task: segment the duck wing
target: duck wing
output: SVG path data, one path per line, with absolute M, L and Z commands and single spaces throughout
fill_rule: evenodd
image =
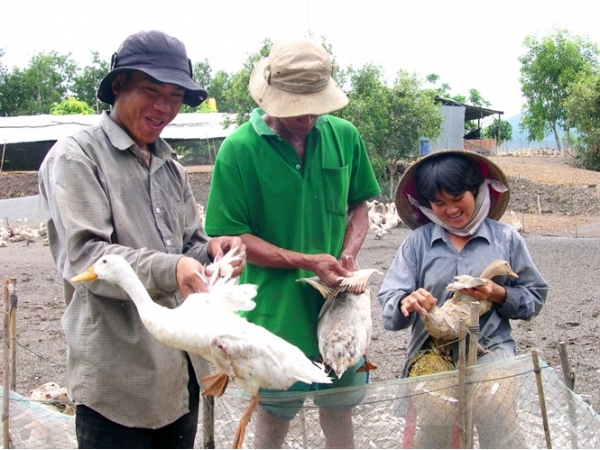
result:
M 460 275 L 455 277 L 455 281 L 447 285 L 446 289 L 454 292 L 479 286 L 485 285 L 487 283 L 484 279 L 467 275 Z
M 259 388 L 278 389 L 286 389 L 297 381 L 302 381 L 309 384 L 315 382 L 331 384 L 331 380 L 322 369 L 311 362 L 300 349 L 257 325 L 249 322 L 241 317 L 237 316 L 239 320 L 232 320 L 230 325 L 226 331 L 213 337 L 210 342 L 212 355 L 218 368 L 226 373 L 231 377 L 250 395 L 255 395 Z

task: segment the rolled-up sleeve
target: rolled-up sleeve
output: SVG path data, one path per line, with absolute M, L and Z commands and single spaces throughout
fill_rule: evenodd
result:
M 545 303 L 549 289 L 548 285 L 536 267 L 526 246 L 524 239 L 519 234 L 515 233 L 513 238 L 510 264 L 514 271 L 519 274 L 519 278 L 511 281 L 505 287 L 507 294 L 506 301 L 498 310 L 499 316 L 504 319 L 511 319 L 530 320 L 537 316 L 541 311 Z

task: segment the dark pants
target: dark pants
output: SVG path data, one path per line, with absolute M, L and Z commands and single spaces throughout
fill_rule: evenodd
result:
M 159 429 L 132 428 L 121 425 L 108 419 L 85 405 L 78 405 L 76 411 L 76 434 L 78 442 L 78 448 L 85 449 L 110 448 L 169 448 L 176 449 L 193 448 L 198 424 L 199 398 L 199 387 L 191 363 L 188 358 L 190 378 L 188 389 L 190 396 L 189 406 L 191 410 L 174 422 Z

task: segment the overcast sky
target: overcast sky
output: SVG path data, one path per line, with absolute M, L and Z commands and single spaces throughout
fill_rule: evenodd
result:
M 81 66 L 91 63 L 91 51 L 98 51 L 106 61 L 128 35 L 140 30 L 159 29 L 182 40 L 193 63 L 207 58 L 213 70 L 237 71 L 249 54 L 257 51 L 266 36 L 274 41 L 283 36 L 308 35 L 309 31 L 318 38 L 324 35 L 332 46 L 333 53 L 342 67 L 352 64 L 356 69 L 370 62 L 382 66 L 390 80 L 400 68 L 423 77 L 431 73 L 439 74 L 441 82 L 449 84 L 453 94 L 468 95 L 469 89 L 477 89 L 491 104 L 491 108 L 503 111 L 505 119 L 519 112 L 523 103 L 520 90 L 518 57 L 526 52 L 522 42 L 527 35 L 547 35 L 555 25 L 600 44 L 599 3 L 595 0 L 473 0 L 370 0 L 366 1 L 302 0 L 168 0 L 164 1 L 94 0 L 5 0 L 1 9 L 0 47 L 6 53 L 0 61 L 9 68 L 26 66 L 34 53 L 54 50 L 62 54 L 70 53 Z

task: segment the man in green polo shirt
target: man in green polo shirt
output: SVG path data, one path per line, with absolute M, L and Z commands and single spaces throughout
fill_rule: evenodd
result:
M 295 280 L 316 275 L 332 288 L 340 284 L 338 277 L 347 277 L 357 268 L 354 263 L 368 230 L 367 200 L 378 195 L 380 191 L 362 140 L 356 128 L 347 121 L 327 114 L 345 106 L 349 100 L 332 78 L 330 56 L 319 44 L 309 39 L 301 38 L 276 42 L 268 57 L 258 62 L 253 71 L 249 85 L 250 93 L 260 107 L 254 110 L 249 121 L 241 126 L 223 142 L 215 164 L 208 202 L 205 231 L 210 235 L 240 235 L 247 249 L 247 266 L 240 278 L 240 283 L 253 283 L 259 286 L 255 309 L 245 314 L 250 321 L 260 325 L 300 348 L 308 357 L 316 359 L 318 355 L 317 322 L 323 299 L 315 289 Z M 325 402 L 315 398 L 315 403 L 320 406 L 320 420 L 328 448 L 353 448 L 352 406 L 360 401 L 361 392 L 348 396 L 338 396 Z M 286 436 L 290 421 L 302 406 L 302 402 L 270 405 L 267 399 L 276 393 L 261 393 L 262 402 L 257 412 L 256 436 L 254 444 L 255 448 L 279 448 Z M 311 385 L 297 383 L 289 390 L 302 391 L 366 384 L 369 375 L 351 369 L 339 380 L 334 376 L 334 385 Z

